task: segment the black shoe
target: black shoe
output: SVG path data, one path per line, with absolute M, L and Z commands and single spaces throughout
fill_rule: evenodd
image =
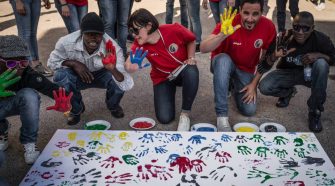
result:
M 122 107 L 120 106 L 119 105 L 116 109 L 112 110 L 111 109 L 111 114 L 116 118 L 123 118 L 124 117 L 124 113 Z
M 85 106 L 82 102 L 83 107 L 81 112 L 79 112 L 81 113 L 76 115 L 72 113 L 71 112 L 68 118 L 67 119 L 67 124 L 70 125 L 75 125 L 79 123 L 81 118 L 80 119 L 80 114 L 82 114 L 85 110 Z
M 195 53 L 197 53 L 195 54 L 200 53 L 200 44 L 196 44 L 196 48 Z
M 277 102 L 276 105 L 278 107 L 283 108 L 288 106 L 291 98 L 294 97 L 297 92 L 296 88 L 294 86 L 291 90 L 291 93 L 286 97 L 280 97 Z
M 318 133 L 322 131 L 322 126 L 320 118 L 321 116 L 321 112 L 318 110 L 314 111 L 310 111 L 308 116 L 309 124 L 309 129 L 315 133 Z

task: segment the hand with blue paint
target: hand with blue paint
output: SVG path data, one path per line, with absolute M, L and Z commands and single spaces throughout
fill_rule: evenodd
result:
M 166 147 L 165 149 L 166 145 L 164 145 L 162 146 L 155 147 L 155 152 L 158 154 L 163 154 L 167 152 Z
M 147 63 L 142 66 L 143 59 L 145 58 L 148 53 L 148 51 L 143 52 L 143 48 L 141 47 L 140 49 L 136 48 L 134 56 L 131 50 L 130 53 L 130 60 L 132 64 L 137 64 L 139 68 L 140 69 L 150 66 L 150 63 Z
M 140 151 L 135 155 L 138 157 L 142 157 L 148 154 L 149 152 L 149 148 L 147 148 L 145 149 Z
M 168 163 L 172 163 L 179 157 L 181 156 L 178 154 L 171 154 L 167 160 L 166 162 Z
M 126 164 L 135 165 L 139 163 L 138 158 L 130 154 L 126 155 L 123 155 L 122 158 L 125 162 Z
M 187 140 L 192 142 L 192 144 L 196 143 L 194 144 L 201 144 L 202 141 L 200 140 L 206 140 L 206 137 L 204 137 L 200 135 L 193 135 L 192 137 Z
M 267 153 L 266 155 L 267 151 L 269 151 L 269 148 L 265 147 L 257 147 L 255 153 L 253 154 L 256 154 L 261 157 L 267 157 Z
M 147 133 L 142 136 L 144 137 L 141 137 L 138 139 L 142 141 L 142 143 L 149 143 L 150 141 L 153 142 L 153 140 L 154 134 L 150 133 Z
M 184 155 L 185 154 L 189 155 L 193 150 L 193 149 L 189 144 L 185 149 Z
M 232 136 L 230 136 L 226 134 L 222 134 L 221 139 L 222 141 L 227 142 L 231 141 Z
M 182 138 L 181 134 L 172 134 L 171 139 L 173 141 L 180 141 L 178 140 Z

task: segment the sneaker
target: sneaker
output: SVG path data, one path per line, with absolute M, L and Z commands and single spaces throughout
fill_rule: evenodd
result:
M 196 43 L 196 48 L 195 53 L 197 54 L 201 53 L 200 50 L 200 43 L 198 43 L 197 45 Z
M 49 77 L 53 76 L 53 75 L 52 71 L 49 70 L 40 63 L 34 67 L 33 68 L 35 71 L 45 76 L 45 77 Z
M 122 108 L 123 107 L 119 106 L 115 109 L 111 110 L 112 117 L 113 116 L 116 118 L 123 118 L 124 117 L 124 113 Z
M 282 108 L 287 107 L 289 104 L 291 98 L 294 97 L 297 92 L 296 88 L 294 87 L 291 88 L 291 92 L 288 96 L 284 97 L 280 97 L 277 102 L 276 105 L 277 107 Z
M 180 117 L 178 126 L 177 131 L 189 131 L 190 129 L 190 119 L 187 115 L 183 114 L 181 114 Z
M 35 162 L 38 157 L 40 153 L 41 152 L 37 151 L 36 144 L 34 143 L 28 143 L 23 145 L 24 147 L 24 152 L 25 150 L 24 154 L 25 162 L 28 164 L 33 164 Z
M 232 132 L 232 130 L 228 120 L 228 117 L 217 117 L 217 128 L 219 132 Z
M 0 151 L 5 151 L 8 147 L 8 134 L 9 124 L 7 120 L 5 119 L 3 120 L 1 120 L 0 123 L 1 127 L 0 128 L 3 129 L 4 132 L 1 134 L 0 135 Z
M 319 11 L 321 11 L 325 9 L 326 8 L 325 3 L 322 3 L 318 4 L 315 8 Z
M 321 116 L 321 112 L 318 110 L 314 111 L 310 111 L 308 116 L 309 124 L 309 129 L 315 133 L 318 133 L 322 131 L 322 126 L 320 118 Z

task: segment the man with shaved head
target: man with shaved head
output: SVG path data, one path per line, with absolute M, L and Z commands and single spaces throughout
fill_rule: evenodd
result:
M 308 113 L 309 129 L 314 132 L 322 132 L 321 118 L 321 113 L 324 109 L 323 105 L 326 100 L 326 92 L 329 69 L 329 65 L 335 64 L 335 49 L 333 44 L 329 37 L 318 31 L 314 30 L 314 19 L 311 13 L 304 11 L 296 15 L 293 21 L 292 29 L 284 33 L 279 33 L 277 37 L 277 42 L 273 42 L 272 46 L 267 53 L 264 61 L 258 66 L 262 66 L 265 72 L 270 69 L 274 62 L 279 58 L 281 58 L 275 70 L 271 72 L 265 77 L 261 81 L 259 85 L 259 89 L 262 94 L 277 97 L 279 97 L 278 102 L 276 104 L 277 107 L 287 107 L 291 98 L 295 95 L 296 91 L 295 85 L 303 85 L 311 88 L 311 95 L 307 102 L 309 114 Z M 309 80 L 304 78 L 304 65 L 311 65 L 311 79 Z

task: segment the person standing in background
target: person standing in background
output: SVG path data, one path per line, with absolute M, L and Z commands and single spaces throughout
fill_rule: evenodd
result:
M 68 33 L 71 33 L 80 29 L 80 27 L 81 19 L 87 14 L 88 10 L 88 1 L 86 0 L 55 0 L 55 5 L 63 20 L 68 31 Z
M 52 72 L 44 67 L 39 60 L 38 48 L 37 39 L 37 31 L 38 25 L 41 9 L 41 0 L 35 0 L 31 1 L 27 0 L 9 0 L 10 3 L 13 9 L 17 26 L 18 32 L 18 36 L 24 39 L 28 46 L 30 53 L 30 64 L 34 70 L 46 76 L 52 76 Z M 49 0 L 43 0 L 45 9 L 50 9 L 51 7 Z
M 276 0 L 277 12 L 277 19 L 278 31 L 281 32 L 285 31 L 286 13 L 286 7 L 287 1 L 289 1 L 289 8 L 292 19 L 293 18 L 299 13 L 299 9 L 298 4 L 299 4 L 299 0 L 280 0 Z
M 200 0 L 186 0 L 187 5 L 188 13 L 190 20 L 190 30 L 195 34 L 196 38 L 196 53 L 199 53 L 200 51 L 200 46 L 202 31 L 200 16 Z
M 179 0 L 180 6 L 180 14 L 181 24 L 186 28 L 188 28 L 188 18 L 187 9 L 186 0 Z M 166 5 L 166 14 L 165 23 L 168 24 L 172 24 L 173 20 L 174 6 L 174 0 L 167 0 Z
M 220 15 L 223 14 L 224 8 L 228 8 L 226 7 L 230 6 L 234 7 L 235 5 L 235 0 L 209 0 L 209 4 L 214 18 L 216 24 L 220 23 Z M 206 10 L 208 9 L 208 0 L 203 0 L 202 3 L 203 8 Z

